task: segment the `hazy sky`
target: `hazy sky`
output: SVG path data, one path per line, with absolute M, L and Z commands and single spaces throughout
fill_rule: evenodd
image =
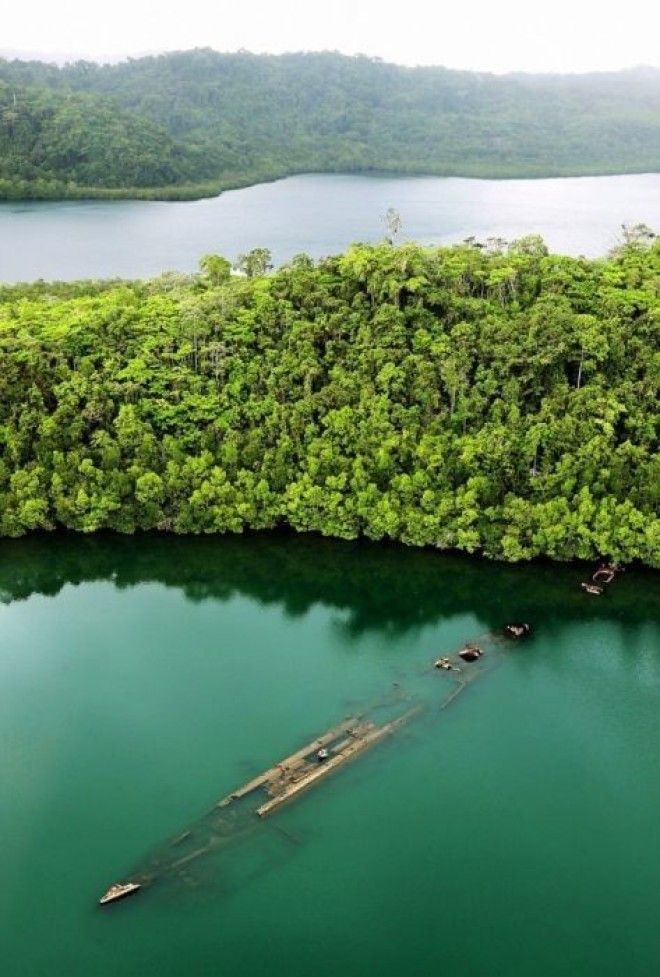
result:
M 660 64 L 660 4 L 650 0 L 405 0 L 145 0 L 25 0 L 21 4 L 2 0 L 0 49 L 29 52 L 84 55 L 101 58 L 204 46 L 226 51 L 242 48 L 259 52 L 334 49 L 347 53 L 363 53 L 406 64 L 441 64 L 450 67 L 495 71 L 579 71 L 613 69 L 640 64 Z

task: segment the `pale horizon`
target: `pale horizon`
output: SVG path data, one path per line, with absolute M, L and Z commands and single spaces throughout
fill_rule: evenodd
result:
M 241 6 L 207 0 L 189 0 L 183 12 L 179 0 L 162 0 L 156 12 L 147 0 L 117 0 L 102 16 L 88 0 L 36 0 L 6 12 L 3 18 L 3 42 L 0 52 L 4 56 L 60 62 L 82 58 L 103 63 L 206 47 L 225 53 L 245 50 L 258 54 L 333 51 L 350 56 L 358 54 L 405 66 L 433 66 L 490 73 L 579 74 L 627 70 L 639 67 L 660 67 L 657 39 L 660 29 L 660 15 L 647 0 L 628 0 L 623 17 L 620 5 L 612 0 L 556 0 L 551 12 L 531 6 L 527 0 L 501 0 L 497 5 L 481 0 L 459 9 L 443 10 L 425 0 L 409 0 L 405 7 L 377 0 L 336 0 L 330 9 L 312 0 L 281 0 L 276 6 L 264 0 L 248 0 Z
M 111 65 L 144 58 L 190 53 L 199 50 L 210 50 L 221 55 L 244 54 L 279 57 L 297 55 L 334 54 L 346 57 L 358 57 L 406 68 L 433 68 L 493 75 L 503 77 L 507 75 L 551 75 L 566 76 L 616 73 L 648 70 L 660 72 L 660 60 L 655 64 L 644 62 L 625 64 L 617 67 L 561 71 L 510 69 L 502 70 L 484 69 L 436 63 L 409 64 L 360 51 L 351 53 L 330 48 L 308 49 L 292 49 L 275 52 L 250 50 L 245 48 L 222 49 L 207 45 L 198 45 L 194 47 L 146 50 L 125 54 L 94 55 L 83 51 L 49 51 L 0 48 L 0 60 L 37 61 L 62 67 L 79 61 L 86 61 L 102 65 Z

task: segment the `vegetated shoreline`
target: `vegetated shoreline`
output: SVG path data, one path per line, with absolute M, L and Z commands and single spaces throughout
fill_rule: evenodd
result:
M 80 62 L 59 67 L 36 61 L 0 61 L 0 197 L 18 199 L 199 199 L 228 189 L 304 172 L 366 173 L 375 172 L 505 179 L 653 172 L 660 168 L 660 73 L 652 68 L 580 76 L 528 75 L 500 76 L 438 68 L 406 68 L 373 59 L 324 52 L 281 55 L 223 54 L 206 48 L 138 58 L 109 66 Z
M 0 536 L 61 527 L 84 532 L 160 530 L 181 534 L 236 533 L 280 527 L 345 539 L 365 538 L 474 553 L 513 562 L 543 557 L 561 561 L 591 560 L 601 556 L 660 567 L 655 353 L 658 335 L 660 243 L 642 228 L 607 259 L 592 260 L 551 255 L 537 237 L 514 243 L 427 248 L 412 244 L 355 245 L 342 255 L 316 262 L 303 255 L 268 275 L 268 253 L 257 249 L 243 262 L 248 277 L 231 278 L 229 261 L 207 255 L 200 276 L 171 275 L 145 282 L 43 283 L 0 288 L 0 353 L 5 364 L 0 415 Z
M 454 169 L 392 169 L 370 168 L 348 169 L 292 169 L 222 177 L 216 181 L 176 186 L 154 187 L 82 187 L 63 184 L 46 188 L 36 185 L 19 187 L 17 195 L 0 190 L 0 202 L 126 200 L 162 202 L 187 202 L 218 197 L 229 191 L 249 188 L 276 182 L 297 176 L 342 175 L 364 177 L 381 177 L 460 179 L 492 181 L 534 180 L 657 175 L 660 171 L 643 168 L 613 166 L 612 168 L 592 167 L 554 167 L 543 169 L 535 167 L 501 168 L 481 170 L 477 167 L 462 167 Z
M 0 191 L 0 202 L 59 201 L 129 200 L 143 201 L 182 202 L 214 198 L 227 191 L 241 189 L 274 182 L 300 173 L 275 172 L 262 174 L 249 174 L 233 177 L 224 177 L 216 182 L 207 182 L 191 185 L 156 187 L 88 187 L 57 185 L 50 188 L 21 186 L 18 195 Z
M 48 529 L 38 528 L 20 536 L 0 535 L 0 548 L 5 547 L 9 555 L 14 545 L 20 553 L 27 546 L 54 543 L 90 544 L 95 547 L 153 540 L 160 543 L 197 542 L 210 544 L 215 540 L 228 540 L 234 547 L 242 540 L 266 543 L 270 541 L 305 545 L 311 547 L 327 544 L 356 548 L 357 552 L 373 557 L 375 553 L 404 554 L 446 558 L 464 566 L 476 565 L 507 568 L 521 571 L 525 569 L 580 571 L 581 577 L 588 578 L 593 570 L 595 560 L 609 560 L 609 553 L 601 553 L 588 557 L 577 556 L 562 558 L 538 555 L 522 561 L 508 560 L 477 550 L 471 552 L 458 548 L 442 548 L 433 544 L 416 545 L 389 538 L 374 539 L 364 535 L 348 538 L 326 535 L 316 529 L 298 530 L 283 522 L 268 528 L 259 529 L 248 528 L 218 532 L 192 532 L 182 533 L 169 529 L 152 528 L 123 531 L 119 529 L 103 528 L 90 532 L 58 525 Z M 624 564 L 626 569 L 660 584 L 660 565 L 651 565 L 636 558 Z M 0 582 L 0 604 L 5 589 Z

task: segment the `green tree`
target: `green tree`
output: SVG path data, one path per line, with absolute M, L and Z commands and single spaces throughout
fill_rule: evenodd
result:
M 200 261 L 200 267 L 212 285 L 218 286 L 230 280 L 232 267 L 230 262 L 225 258 L 216 254 L 206 254 Z
M 270 250 L 260 247 L 238 256 L 234 267 L 250 279 L 265 275 L 272 267 L 272 256 Z

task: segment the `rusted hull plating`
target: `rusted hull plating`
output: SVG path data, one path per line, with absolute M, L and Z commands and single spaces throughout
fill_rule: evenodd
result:
M 257 806 L 255 813 L 260 817 L 267 816 L 287 801 L 319 783 L 344 764 L 388 736 L 420 711 L 420 706 L 410 709 L 402 715 L 387 723 L 380 725 L 354 717 L 346 720 L 260 775 L 245 784 L 220 801 L 218 806 L 224 808 L 254 792 L 262 792 L 265 796 L 264 802 Z M 319 751 L 327 752 L 327 758 L 318 759 Z

